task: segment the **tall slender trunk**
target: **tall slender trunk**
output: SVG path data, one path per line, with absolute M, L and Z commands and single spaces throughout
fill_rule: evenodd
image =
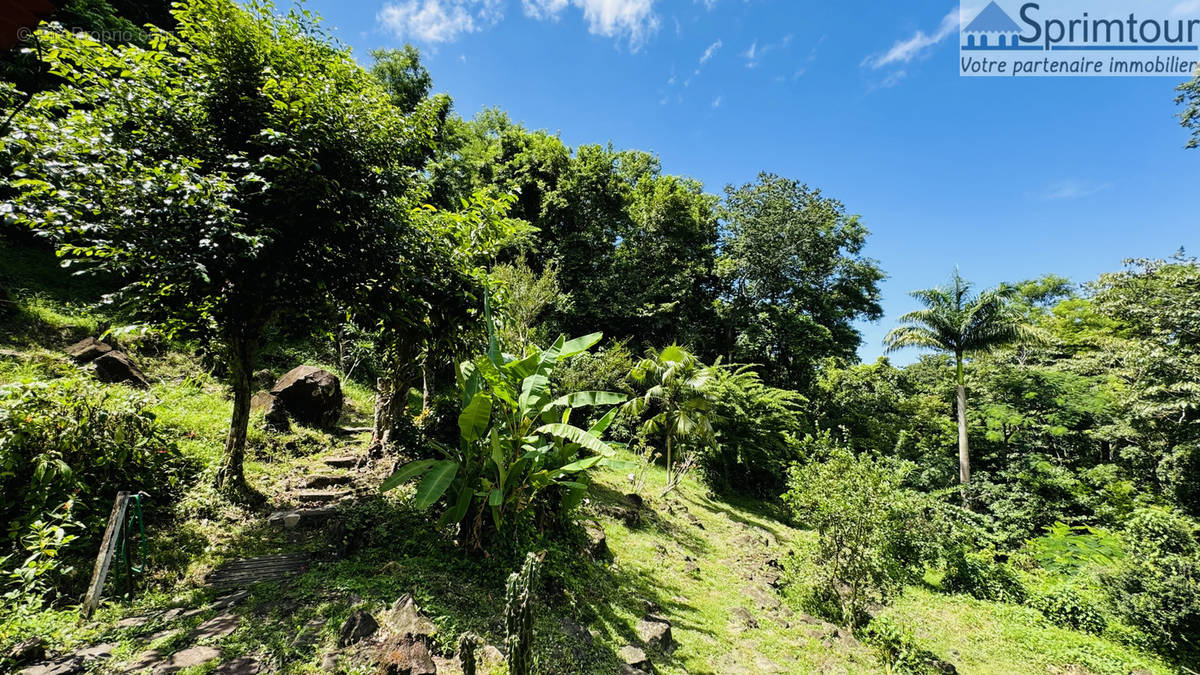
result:
M 228 348 L 230 374 L 233 397 L 233 409 L 226 443 L 223 463 L 216 477 L 217 487 L 232 494 L 244 493 L 247 489 L 243 468 L 252 394 L 252 376 L 261 334 L 261 326 L 250 325 L 230 336 Z
M 397 419 L 405 412 L 410 381 L 413 374 L 411 357 L 398 355 L 387 366 L 383 375 L 377 379 L 377 388 L 373 421 L 372 446 L 386 446 L 392 443 Z
M 962 487 L 962 496 L 965 507 L 967 504 L 966 486 L 970 483 L 970 462 L 966 412 L 967 400 L 964 378 L 963 357 L 961 353 L 956 354 L 957 409 L 958 441 L 960 472 L 960 483 Z

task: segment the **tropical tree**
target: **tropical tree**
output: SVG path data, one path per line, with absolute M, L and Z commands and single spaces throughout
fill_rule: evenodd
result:
M 12 133 L 0 144 L 0 163 L 16 167 L 6 186 L 16 195 L 3 207 L 20 223 L 53 242 L 66 262 L 109 274 L 126 283 L 116 298 L 133 312 L 177 332 L 221 345 L 234 397 L 231 422 L 218 483 L 240 493 L 245 487 L 242 467 L 256 358 L 267 327 L 288 312 L 300 318 L 335 299 L 352 304 L 363 287 L 391 283 L 400 243 L 414 228 L 407 206 L 415 175 L 403 161 L 431 142 L 439 110 L 424 105 L 406 118 L 393 106 L 382 86 L 344 51 L 333 47 L 309 13 L 297 10 L 280 17 L 264 6 L 247 8 L 228 0 L 200 0 L 176 5 L 177 32 L 154 31 L 149 47 L 110 47 L 87 36 L 46 30 L 39 34 L 52 70 L 71 84 L 39 95 L 14 120 Z
M 533 507 L 557 506 L 565 510 L 579 503 L 586 492 L 587 471 L 597 466 L 621 466 L 615 459 L 616 450 L 600 439 L 619 412 L 614 407 L 586 429 L 570 423 L 572 410 L 625 403 L 624 393 L 588 391 L 553 396 L 550 385 L 552 372 L 558 363 L 593 347 L 603 336 L 598 333 L 567 341 L 562 335 L 548 349 L 531 348 L 525 357 L 502 355 L 493 331 L 489 331 L 489 353 L 458 365 L 457 376 L 462 409 L 458 419 L 460 437 L 457 449 L 433 444 L 445 459 L 421 459 L 403 465 L 381 485 L 385 492 L 420 476 L 414 498 L 418 508 L 428 508 L 446 497 L 446 509 L 441 518 L 441 525 L 459 524 L 463 547 L 482 550 L 494 532 L 508 534 L 516 519 Z
M 967 400 L 964 376 L 964 359 L 970 355 L 988 352 L 1030 334 L 1030 330 L 1013 304 L 1014 289 L 1006 286 L 985 290 L 976 295 L 971 293 L 971 284 L 955 271 L 948 285 L 911 292 L 912 296 L 923 304 L 926 308 L 903 315 L 899 320 L 900 325 L 885 336 L 884 340 L 888 353 L 907 347 L 928 348 L 952 354 L 955 362 L 960 483 L 965 487 L 970 481 L 971 473 L 966 414 Z
M 719 307 L 723 325 L 719 342 L 728 361 L 761 364 L 764 381 L 773 386 L 805 391 L 812 382 L 819 362 L 832 355 L 852 360 L 862 338 L 853 324 L 860 319 L 875 319 L 881 316 L 879 282 L 884 276 L 876 261 L 861 255 L 869 232 L 856 216 L 847 214 L 844 205 L 797 181 L 762 172 L 755 183 L 727 187 L 720 214 L 724 226 L 717 269 L 725 283 L 724 296 Z
M 678 345 L 672 345 L 660 351 L 648 350 L 646 357 L 631 369 L 629 380 L 644 393 L 625 404 L 624 409 L 631 415 L 640 416 L 648 412 L 653 414 L 643 423 L 642 432 L 648 435 L 661 434 L 664 443 L 668 480 L 662 496 L 674 489 L 696 462 L 695 447 L 715 446 L 716 439 L 714 427 L 715 413 L 708 389 L 714 377 L 713 367 L 706 366 L 696 357 Z M 675 462 L 675 453 L 682 449 L 681 457 Z

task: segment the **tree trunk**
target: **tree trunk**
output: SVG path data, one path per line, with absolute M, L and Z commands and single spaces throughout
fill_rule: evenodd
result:
M 397 419 L 405 413 L 409 383 L 409 364 L 401 366 L 393 365 L 385 375 L 377 379 L 377 388 L 373 422 L 372 446 L 389 446 L 392 442 Z
M 252 378 L 261 330 L 251 325 L 237 335 L 230 337 L 228 349 L 231 384 L 233 395 L 233 408 L 230 427 L 227 437 L 223 464 L 216 477 L 218 489 L 230 494 L 243 494 L 248 491 L 243 467 L 252 393 Z
M 958 442 L 960 473 L 960 483 L 963 487 L 962 494 L 965 507 L 967 503 L 967 494 L 965 488 L 970 482 L 970 461 L 966 411 L 967 399 L 964 381 L 962 355 L 956 355 L 957 375 L 957 408 Z

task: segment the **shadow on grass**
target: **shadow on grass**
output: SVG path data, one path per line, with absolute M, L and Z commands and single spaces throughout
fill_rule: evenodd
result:
M 524 550 L 494 551 L 485 558 L 466 557 L 445 532 L 433 530 L 431 515 L 382 495 L 371 495 L 346 508 L 340 527 L 314 530 L 306 541 L 288 541 L 285 533 L 257 523 L 232 532 L 219 558 L 228 559 L 298 548 L 320 554 L 310 569 L 299 576 L 254 586 L 251 598 L 237 611 L 250 618 L 222 647 L 229 657 L 253 652 L 277 666 L 293 663 L 318 663 L 323 652 L 333 648 L 339 626 L 355 608 L 381 612 L 406 593 L 411 593 L 421 609 L 439 627 L 434 639 L 435 652 L 452 657 L 458 636 L 467 631 L 480 635 L 488 644 L 503 648 L 506 576 L 518 568 Z M 621 565 L 619 561 L 590 561 L 581 554 L 587 539 L 581 526 L 575 525 L 523 547 L 545 552 L 535 631 L 535 651 L 539 656 L 541 673 L 614 673 L 620 669 L 619 649 L 626 644 L 642 646 L 635 627 L 638 619 L 651 612 L 669 616 L 673 625 L 699 632 L 705 630 L 688 618 L 696 611 L 680 594 L 682 590 Z M 661 666 L 674 665 L 671 655 L 647 651 L 652 661 Z M 195 555 L 194 546 L 182 546 L 180 561 Z M 341 541 L 328 540 L 335 529 Z

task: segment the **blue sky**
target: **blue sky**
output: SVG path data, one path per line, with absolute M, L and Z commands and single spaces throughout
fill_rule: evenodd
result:
M 458 113 L 469 117 L 485 106 L 499 106 L 529 127 L 558 131 L 569 145 L 598 142 L 658 153 L 667 172 L 696 176 L 710 191 L 752 180 L 761 169 L 799 179 L 844 202 L 872 231 L 866 254 L 879 260 L 890 278 L 883 284 L 885 319 L 863 326 L 865 361 L 882 354 L 881 339 L 899 314 L 914 308 L 907 291 L 944 282 L 955 266 L 982 286 L 1054 272 L 1082 282 L 1118 268 L 1124 257 L 1167 257 L 1179 248 L 1200 250 L 1196 203 L 1200 152 L 1183 149 L 1189 133 L 1178 125 L 1173 78 L 960 78 L 957 73 L 957 5 L 949 2 L 815 2 L 751 0 L 311 0 L 308 5 L 365 62 L 368 49 L 412 42 L 421 48 L 438 90 L 452 94 Z

